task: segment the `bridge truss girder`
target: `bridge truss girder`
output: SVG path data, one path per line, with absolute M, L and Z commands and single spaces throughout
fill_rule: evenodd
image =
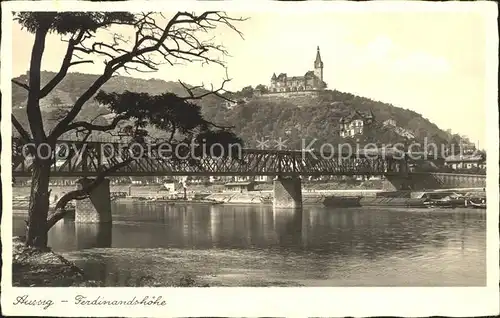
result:
M 139 156 L 136 152 L 132 152 L 122 144 L 115 143 L 84 142 L 58 142 L 58 149 L 52 157 L 51 177 L 88 177 L 95 176 L 101 171 L 130 159 L 134 153 L 136 158 L 123 167 L 109 174 L 109 176 L 254 176 L 314 176 L 337 175 L 384 175 L 399 174 L 406 170 L 406 161 L 383 156 L 336 155 L 311 152 L 243 149 L 223 157 L 201 156 L 194 159 L 175 159 L 171 152 L 165 152 L 157 147 L 150 147 Z M 30 176 L 33 169 L 33 157 L 23 155 L 21 150 L 22 144 L 13 144 L 12 171 L 14 177 Z

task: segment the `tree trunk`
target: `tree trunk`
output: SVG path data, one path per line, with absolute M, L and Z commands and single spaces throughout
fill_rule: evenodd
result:
M 43 248 L 47 246 L 48 235 L 47 222 L 47 218 L 49 207 L 49 188 L 50 166 L 50 161 L 37 159 L 33 166 L 34 166 L 32 175 L 29 211 L 29 219 L 27 224 L 26 245 Z

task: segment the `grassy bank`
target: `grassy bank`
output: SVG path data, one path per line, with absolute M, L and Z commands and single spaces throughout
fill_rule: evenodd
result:
M 25 246 L 22 238 L 18 237 L 13 237 L 13 259 L 12 263 L 13 279 L 13 286 L 28 287 L 58 287 L 81 286 L 87 286 L 85 281 L 84 274 L 79 268 L 59 255 L 53 252 L 48 248 L 43 250 L 27 247 Z

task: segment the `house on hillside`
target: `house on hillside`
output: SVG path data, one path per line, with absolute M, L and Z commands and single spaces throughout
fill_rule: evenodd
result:
M 366 127 L 374 122 L 374 116 L 372 112 L 366 112 L 354 111 L 349 115 L 345 117 L 340 118 L 340 136 L 344 138 L 347 137 L 352 137 L 356 135 L 362 135 Z
M 395 127 L 397 125 L 395 120 L 391 118 L 392 119 L 388 119 L 383 122 L 383 126 L 386 127 Z
M 397 121 L 391 118 L 386 120 L 382 123 L 383 127 L 393 130 L 394 132 L 400 136 L 410 140 L 415 138 L 415 137 L 414 133 L 407 129 L 397 126 Z
M 228 109 L 231 109 L 239 105 L 243 105 L 250 101 L 250 99 L 245 97 L 246 98 L 243 98 L 235 100 L 230 100 L 224 101 L 223 105 Z
M 410 131 L 401 127 L 397 127 L 397 125 L 394 130 L 397 134 L 405 138 L 410 139 L 410 140 L 415 138 L 415 135 Z

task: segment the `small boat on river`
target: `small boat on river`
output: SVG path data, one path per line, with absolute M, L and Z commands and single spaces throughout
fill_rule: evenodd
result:
M 465 206 L 469 206 L 476 209 L 486 209 L 486 198 L 476 198 L 472 199 L 467 199 L 465 203 Z
M 437 197 L 435 196 L 436 194 L 433 195 L 429 194 L 425 196 L 426 200 L 424 203 L 427 207 L 434 207 L 449 208 L 464 207 L 465 203 L 466 197 L 460 194 L 456 193 L 451 193 L 453 194 L 448 194 L 443 197 Z
M 272 204 L 273 202 L 273 198 L 271 197 L 260 197 L 261 203 L 264 204 Z

